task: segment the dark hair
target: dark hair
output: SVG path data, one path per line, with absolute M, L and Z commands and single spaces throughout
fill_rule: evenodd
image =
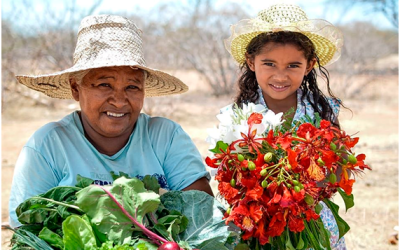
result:
M 329 81 L 329 72 L 324 67 L 320 66 L 318 57 L 317 57 L 313 43 L 307 36 L 297 32 L 280 31 L 278 32 L 262 33 L 252 39 L 246 49 L 247 56 L 253 58 L 260 53 L 267 43 L 288 44 L 296 45 L 299 49 L 303 51 L 308 63 L 315 58 L 317 59 L 317 64 L 322 77 L 325 79 L 330 97 L 337 99 L 333 94 L 330 88 Z M 340 125 L 335 123 L 335 117 L 332 108 L 329 104 L 327 99 L 318 86 L 317 81 L 317 73 L 314 67 L 304 78 L 300 88 L 302 91 L 301 101 L 304 105 L 304 99 L 306 98 L 316 112 L 320 114 L 321 118 L 328 120 L 338 127 Z M 235 100 L 235 102 L 240 108 L 243 103 L 255 102 L 259 100 L 258 85 L 255 74 L 249 67 L 245 61 L 240 67 L 242 74 L 238 80 L 239 92 Z

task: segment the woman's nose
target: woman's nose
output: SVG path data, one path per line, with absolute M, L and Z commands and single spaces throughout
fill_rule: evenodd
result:
M 125 105 L 127 102 L 127 98 L 126 91 L 123 89 L 114 89 L 114 90 L 111 97 L 110 98 L 110 103 L 117 107 Z

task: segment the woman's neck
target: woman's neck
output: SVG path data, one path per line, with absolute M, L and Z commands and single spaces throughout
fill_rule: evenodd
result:
M 110 156 L 114 155 L 117 153 L 125 146 L 129 139 L 129 137 L 125 139 L 125 138 L 121 140 L 121 138 L 104 138 L 106 137 L 98 138 L 94 138 L 85 132 L 85 136 L 96 149 L 101 153 Z
M 115 137 L 109 137 L 103 136 L 92 129 L 88 123 L 83 121 L 81 115 L 80 111 L 79 113 L 79 117 L 81 121 L 83 127 L 85 138 L 101 153 L 106 155 L 111 156 L 115 154 L 121 150 L 127 143 L 133 130 L 129 133 L 125 133 L 119 136 Z

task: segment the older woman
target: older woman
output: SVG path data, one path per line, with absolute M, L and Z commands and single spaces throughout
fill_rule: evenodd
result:
M 94 179 L 97 184 L 111 184 L 113 179 L 110 172 L 123 172 L 132 177 L 142 177 L 146 175 L 156 176 L 164 189 L 179 190 L 199 189 L 213 195 L 208 181 L 210 177 L 193 142 L 178 124 L 165 118 L 153 117 L 140 113 L 145 97 L 175 94 L 186 92 L 188 87 L 178 79 L 163 72 L 146 67 L 142 52 L 142 42 L 139 30 L 134 23 L 124 17 L 105 15 L 87 17 L 83 19 L 79 30 L 77 43 L 74 55 L 74 65 L 69 69 L 52 74 L 36 76 L 16 76 L 20 83 L 54 98 L 72 98 L 79 102 L 81 109 L 68 115 L 58 122 L 49 123 L 36 131 L 23 148 L 16 164 L 9 203 L 10 225 L 15 227 L 20 225 L 15 212 L 16 207 L 27 198 L 45 192 L 54 187 L 64 185 L 75 185 L 77 174 Z

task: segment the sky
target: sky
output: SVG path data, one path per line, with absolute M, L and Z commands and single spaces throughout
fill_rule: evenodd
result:
M 310 19 L 323 18 L 336 25 L 343 25 L 355 20 L 368 21 L 374 24 L 376 27 L 386 29 L 396 29 L 381 13 L 376 13 L 373 15 L 366 15 L 365 10 L 357 6 L 348 10 L 344 8 L 336 8 L 331 4 L 328 8 L 324 0 L 230 0 L 229 2 L 234 1 L 247 7 L 250 15 L 255 16 L 259 10 L 267 8 L 271 3 L 280 2 L 285 2 L 297 4 L 305 11 Z M 103 0 L 101 5 L 94 14 L 109 12 L 113 12 L 142 11 L 149 11 L 156 5 L 160 3 L 177 2 L 172 0 Z M 43 11 L 42 4 L 49 0 L 2 0 L 2 13 L 3 17 L 8 17 L 15 10 L 15 5 L 20 6 L 35 3 L 33 12 L 31 14 L 38 14 Z M 92 5 L 95 0 L 75 0 L 79 6 L 87 8 Z M 218 0 L 214 2 L 218 5 L 222 4 L 228 0 Z M 52 4 L 59 2 L 60 1 L 52 1 Z M 59 8 L 63 8 L 60 4 Z M 57 8 L 56 4 L 54 8 Z

